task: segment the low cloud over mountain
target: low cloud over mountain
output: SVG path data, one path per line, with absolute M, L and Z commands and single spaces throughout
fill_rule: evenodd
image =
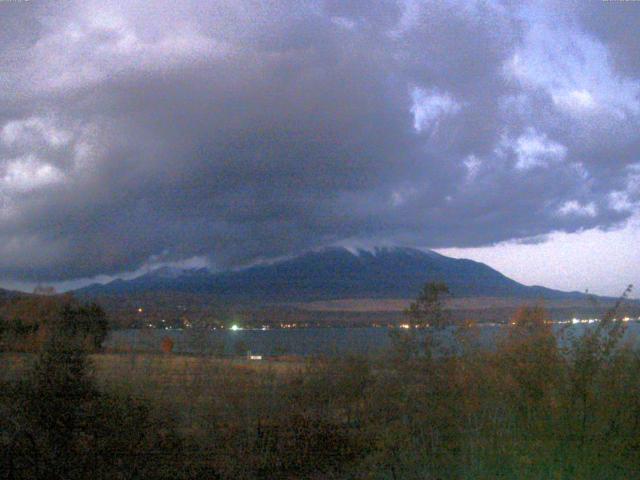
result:
M 435 248 L 478 246 L 511 239 L 541 238 L 550 232 L 614 227 L 637 211 L 640 198 L 640 58 L 635 28 L 640 20 L 640 8 L 632 2 L 390 1 L 141 1 L 61 1 L 0 2 L 0 277 L 6 280 L 57 281 L 135 270 L 146 264 L 204 257 L 220 270 L 331 244 L 394 243 Z
M 212 273 L 205 269 L 193 269 L 180 272 L 174 269 L 162 268 L 130 280 L 117 279 L 104 285 L 95 284 L 78 290 L 77 294 L 84 296 L 120 295 L 175 292 L 210 295 L 212 299 L 237 301 L 284 302 L 363 298 L 415 298 L 427 281 L 445 282 L 455 297 L 508 297 L 522 299 L 586 299 L 586 295 L 576 292 L 563 292 L 537 286 L 525 286 L 480 263 L 464 259 L 455 259 L 432 252 L 406 248 L 377 248 L 370 251 L 359 250 L 351 251 L 344 248 L 328 248 L 272 263 L 234 271 Z

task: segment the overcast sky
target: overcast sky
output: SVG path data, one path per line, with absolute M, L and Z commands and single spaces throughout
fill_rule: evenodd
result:
M 614 294 L 640 279 L 640 230 L 635 219 L 640 213 L 640 2 L 606 1 L 511 2 L 505 1 L 218 0 L 22 1 L 0 1 L 0 286 L 28 286 L 38 282 L 71 285 L 88 278 L 103 278 L 167 263 L 228 268 L 333 244 L 416 246 L 482 260 L 525 283 Z

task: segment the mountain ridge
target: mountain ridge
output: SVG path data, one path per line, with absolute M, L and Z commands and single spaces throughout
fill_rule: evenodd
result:
M 329 247 L 324 249 L 306 252 L 295 257 L 236 270 L 214 272 L 201 268 L 179 272 L 174 269 L 158 269 L 130 280 L 117 279 L 105 284 L 95 284 L 76 290 L 76 294 L 84 296 L 117 295 L 148 292 L 169 291 L 208 294 L 224 299 L 269 302 L 326 300 L 350 298 L 414 298 L 426 281 L 444 281 L 454 295 L 468 297 L 491 296 L 552 299 L 586 298 L 585 294 L 578 292 L 565 292 L 540 286 L 525 286 L 482 263 L 466 259 L 455 259 L 430 250 L 425 251 L 406 247 L 377 247 L 371 250 Z

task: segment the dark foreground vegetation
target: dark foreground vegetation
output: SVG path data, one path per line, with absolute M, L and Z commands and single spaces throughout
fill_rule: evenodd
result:
M 455 345 L 439 343 L 437 331 L 450 322 L 440 302 L 447 287 L 429 284 L 407 313 L 411 326 L 431 326 L 426 342 L 420 341 L 413 328 L 396 333 L 392 350 L 380 357 L 317 358 L 295 365 L 266 364 L 259 367 L 202 357 L 175 357 L 170 354 L 143 357 L 94 354 L 104 319 L 97 307 L 68 303 L 53 305 L 33 354 L 2 354 L 4 372 L 21 358 L 25 366 L 1 377 L 0 392 L 0 478 L 11 479 L 164 479 L 198 478 L 225 479 L 621 479 L 640 478 L 640 353 L 621 342 L 625 323 L 614 321 L 614 310 L 582 336 L 557 342 L 543 307 L 521 307 L 493 351 L 477 347 L 478 328 L 472 323 L 458 325 Z M 4 333 L 17 334 L 5 318 Z

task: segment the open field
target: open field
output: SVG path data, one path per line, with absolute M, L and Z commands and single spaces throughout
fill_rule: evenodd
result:
M 445 305 L 453 321 L 464 321 L 471 320 L 482 323 L 506 323 L 522 305 L 540 305 L 544 307 L 553 321 L 560 321 L 576 318 L 600 318 L 615 305 L 615 300 L 601 300 L 594 302 L 587 300 L 543 300 L 497 297 L 464 297 L 446 299 Z M 357 299 L 348 299 L 310 302 L 291 304 L 292 311 L 277 312 L 289 321 L 307 322 L 316 325 L 343 325 L 362 326 L 375 324 L 388 325 L 403 323 L 406 319 L 403 313 L 413 300 L 407 299 Z M 618 311 L 621 316 L 639 317 L 640 313 L 640 303 L 636 300 L 626 300 Z M 258 311 L 251 318 L 272 317 L 268 311 Z
M 452 310 L 485 310 L 511 308 L 515 309 L 524 304 L 542 304 L 548 309 L 566 309 L 609 308 L 615 303 L 613 300 L 600 302 L 594 307 L 593 303 L 587 300 L 542 300 L 500 297 L 461 297 L 459 298 L 450 298 L 445 301 L 446 307 Z M 310 311 L 339 312 L 403 312 L 415 299 L 401 299 L 352 298 L 354 299 L 347 299 L 318 301 L 292 304 L 294 307 Z
M 198 377 L 209 375 L 261 374 L 272 375 L 285 375 L 300 371 L 305 366 L 304 359 L 273 360 L 252 361 L 244 358 L 224 359 L 205 356 L 152 353 L 98 353 L 89 356 L 96 378 L 99 382 L 119 384 L 154 383 L 166 385 L 182 385 L 186 383 L 196 381 Z M 16 379 L 28 370 L 35 358 L 35 354 L 6 352 L 0 354 L 0 381 Z
M 112 392 L 152 404 L 157 409 L 177 421 L 180 432 L 191 435 L 203 435 L 201 428 L 212 411 L 226 411 L 231 417 L 230 408 L 247 408 L 252 398 L 259 395 L 258 390 L 270 385 L 285 383 L 289 378 L 302 372 L 305 367 L 304 361 L 252 361 L 244 359 L 220 359 L 204 356 L 165 354 L 134 354 L 93 354 L 89 356 L 90 369 L 97 385 L 101 390 Z M 0 357 L 0 381 L 14 381 L 22 377 L 33 363 L 36 355 L 20 353 L 2 353 Z

